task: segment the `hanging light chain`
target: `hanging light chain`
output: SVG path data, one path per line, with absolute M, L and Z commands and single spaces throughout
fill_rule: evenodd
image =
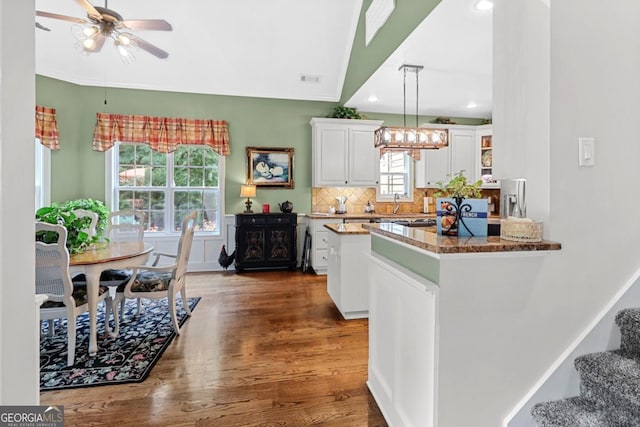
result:
M 416 68 L 415 70 L 416 86 L 416 123 L 415 125 L 417 129 L 418 127 L 418 118 L 419 112 L 418 108 L 419 96 L 419 81 L 418 74 L 420 70 L 421 69 Z

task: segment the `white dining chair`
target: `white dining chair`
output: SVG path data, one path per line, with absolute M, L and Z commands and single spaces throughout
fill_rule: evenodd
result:
M 91 241 L 97 234 L 97 226 L 99 219 L 99 215 L 95 212 L 84 209 L 77 208 L 73 210 L 74 215 L 78 218 L 90 218 L 90 221 L 85 228 L 81 230 L 88 235 Z M 49 318 L 48 321 L 49 326 L 48 331 L 50 336 L 53 336 L 55 333 L 55 318 Z M 72 279 L 75 285 L 76 281 L 82 282 L 81 285 L 84 283 L 86 285 L 84 278 L 76 278 L 75 275 Z
M 40 320 L 48 320 L 67 318 L 68 349 L 67 366 L 73 365 L 75 360 L 76 336 L 76 324 L 78 315 L 88 311 L 88 304 L 86 287 L 74 286 L 69 273 L 69 253 L 66 245 L 67 231 L 64 226 L 40 222 L 36 222 L 35 286 L 35 293 L 46 295 L 48 300 L 40 307 Z M 112 301 L 107 288 L 101 286 L 98 293 L 98 302 L 103 301 L 105 305 L 110 307 Z M 54 233 L 58 238 L 52 243 L 46 243 L 38 240 L 38 236 L 43 233 Z M 105 329 L 108 330 L 108 319 L 107 314 L 109 310 L 105 309 Z
M 104 235 L 110 242 L 143 242 L 147 216 L 145 212 L 137 210 L 117 210 L 109 213 L 107 226 Z M 111 289 L 113 297 L 117 287 L 128 282 L 132 276 L 132 270 L 128 269 L 123 269 L 113 270 L 109 269 L 104 271 L 101 275 L 100 280 L 101 285 L 107 286 Z M 124 318 L 124 312 L 126 299 L 120 300 L 120 318 Z M 137 298 L 137 313 L 140 314 L 143 308 L 141 300 Z M 114 310 L 118 308 L 115 304 Z
M 180 331 L 176 313 L 176 294 L 180 293 L 183 306 L 188 316 L 192 314 L 187 301 L 185 285 L 185 277 L 196 224 L 197 212 L 193 212 L 183 220 L 181 234 L 176 255 L 157 252 L 155 260 L 151 266 L 138 266 L 133 269 L 133 276 L 126 284 L 120 285 L 117 289 L 113 304 L 115 306 L 126 298 L 155 299 L 168 298 L 169 310 L 175 332 L 179 335 Z M 176 260 L 173 264 L 165 266 L 157 266 L 161 257 L 168 257 Z M 117 336 L 119 330 L 119 318 L 114 311 L 115 328 L 114 332 Z

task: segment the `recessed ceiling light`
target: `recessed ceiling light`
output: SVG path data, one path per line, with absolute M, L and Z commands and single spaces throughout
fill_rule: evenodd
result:
M 378 100 L 377 96 L 373 95 L 370 95 L 367 100 L 369 101 L 367 102 L 377 102 Z
M 476 2 L 475 7 L 477 10 L 482 11 L 487 11 L 493 9 L 494 5 L 492 0 L 480 0 Z
M 476 106 L 478 105 L 474 102 L 472 101 L 467 104 L 466 108 L 471 109 L 478 107 Z

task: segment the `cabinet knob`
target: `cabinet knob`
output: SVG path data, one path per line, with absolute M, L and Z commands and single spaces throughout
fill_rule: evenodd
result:
M 256 221 L 255 218 L 252 218 L 251 221 L 253 223 L 257 222 Z
M 277 221 L 278 222 L 282 222 L 282 218 L 277 218 L 276 222 Z

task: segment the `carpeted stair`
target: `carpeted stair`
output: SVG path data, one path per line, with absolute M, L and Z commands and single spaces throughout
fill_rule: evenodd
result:
M 580 395 L 570 398 L 536 404 L 532 410 L 532 414 L 539 427 L 640 427 L 640 308 L 621 310 L 616 316 L 616 322 L 622 333 L 620 349 L 611 351 L 589 354 L 578 357 L 574 363 L 580 378 Z

